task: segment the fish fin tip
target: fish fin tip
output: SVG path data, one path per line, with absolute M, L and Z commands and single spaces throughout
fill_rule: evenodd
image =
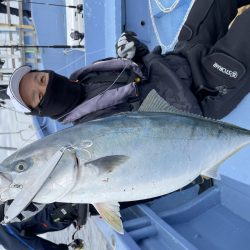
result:
M 243 147 L 241 146 L 237 148 L 229 154 L 223 159 L 215 165 L 208 169 L 207 169 L 200 174 L 206 177 L 212 178 L 217 180 L 221 180 L 221 177 L 218 170 L 221 164 L 226 161 L 226 160 L 237 152 Z
M 218 172 L 218 171 L 220 164 L 216 165 L 209 169 L 204 171 L 204 172 L 201 173 L 202 176 L 212 178 L 217 180 L 221 180 L 221 178 Z
M 105 221 L 117 232 L 121 234 L 124 234 L 123 224 L 122 224 L 120 212 L 120 207 L 118 202 L 113 202 L 115 203 L 97 203 L 93 204 L 93 205 L 98 212 Z

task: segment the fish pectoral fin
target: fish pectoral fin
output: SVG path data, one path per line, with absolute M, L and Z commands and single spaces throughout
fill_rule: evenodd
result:
M 116 231 L 121 234 L 125 233 L 124 232 L 122 222 L 120 218 L 121 217 L 120 212 L 120 206 L 118 202 L 114 202 L 116 203 L 99 203 L 93 204 L 93 205 L 98 212 L 105 221 Z
M 205 171 L 201 173 L 202 176 L 211 178 L 219 180 L 221 179 L 218 173 L 219 166 L 221 165 L 221 161 L 220 163 Z
M 92 165 L 99 168 L 100 173 L 107 172 L 112 172 L 114 168 L 122 164 L 128 160 L 129 158 L 128 156 L 124 155 L 110 155 L 112 156 L 107 156 L 96 159 L 92 161 L 87 162 L 84 164 L 85 166 Z

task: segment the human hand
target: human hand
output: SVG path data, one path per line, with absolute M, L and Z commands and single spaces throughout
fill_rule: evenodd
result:
M 136 34 L 137 33 L 131 32 L 126 32 L 122 33 L 116 44 L 116 52 L 119 58 L 123 58 L 132 59 L 135 55 L 136 50 L 135 43 L 135 39 L 138 40 L 135 38 Z

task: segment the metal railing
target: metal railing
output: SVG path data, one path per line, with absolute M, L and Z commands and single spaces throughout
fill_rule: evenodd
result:
M 11 13 L 11 2 L 7 1 L 3 3 L 5 3 L 6 7 L 6 15 L 1 15 L 6 17 L 4 21 L 1 18 L 0 25 L 0 59 L 2 63 L 0 66 L 0 85 L 7 85 L 12 72 L 17 68 L 22 65 L 28 64 L 35 68 L 38 68 L 39 63 L 41 60 L 41 56 L 39 48 L 35 48 L 30 49 L 24 48 L 28 40 L 28 45 L 33 46 L 37 46 L 36 31 L 34 26 L 31 20 L 23 16 L 23 6 L 22 2 L 17 2 L 15 7 L 18 8 L 18 17 L 14 17 Z M 4 37 L 4 39 L 1 38 Z

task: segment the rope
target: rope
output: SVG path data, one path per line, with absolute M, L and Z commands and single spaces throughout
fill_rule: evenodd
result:
M 181 0 L 177 0 L 169 7 L 162 6 L 164 5 L 159 1 L 161 0 L 155 0 L 155 2 L 160 10 L 165 13 L 169 13 L 173 11 L 179 3 L 180 1 Z
M 152 24 L 153 29 L 158 43 L 162 48 L 165 52 L 171 49 L 172 45 L 172 44 L 167 45 L 167 46 L 162 42 L 156 25 L 154 15 L 153 16 L 152 4 L 151 0 L 148 0 L 149 8 L 150 17 Z M 180 0 L 176 0 L 170 7 L 164 7 L 160 1 L 158 0 L 154 0 L 160 10 L 165 13 L 171 13 L 177 6 Z
M 191 0 L 190 6 L 189 7 L 187 11 L 182 24 L 175 38 L 171 44 L 165 45 L 161 40 L 160 35 L 155 22 L 155 18 L 153 14 L 152 5 L 152 0 L 148 0 L 150 17 L 152 24 L 152 25 L 157 42 L 162 48 L 164 52 L 171 50 L 174 46 L 177 40 L 177 38 L 181 29 L 183 25 L 186 20 L 189 13 L 195 0 Z M 174 11 L 177 7 L 180 1 L 181 0 L 177 0 L 169 7 L 164 7 L 160 0 L 154 0 L 154 1 L 159 9 L 164 13 L 166 13 L 168 14 Z

